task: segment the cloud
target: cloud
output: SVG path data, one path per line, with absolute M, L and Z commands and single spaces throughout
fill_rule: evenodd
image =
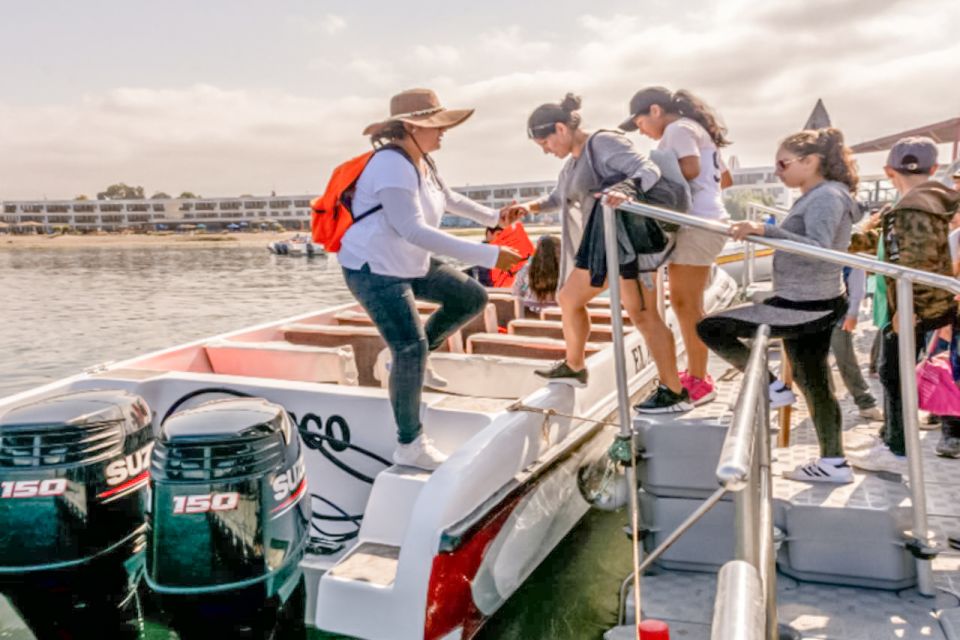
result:
M 587 127 L 612 127 L 625 117 L 629 97 L 642 86 L 656 84 L 692 90 L 717 109 L 728 125 L 734 145 L 727 150 L 746 166 L 769 163 L 778 141 L 802 125 L 820 97 L 852 143 L 958 115 L 951 88 L 960 74 L 960 43 L 950 29 L 960 17 L 956 0 L 882 0 L 881 5 L 843 0 L 812 0 L 810 12 L 791 2 L 730 1 L 673 19 L 644 15 L 604 18 L 589 14 L 533 33 L 509 24 L 453 40 L 423 41 L 402 51 L 378 45 L 336 57 L 317 52 L 315 60 L 300 63 L 323 76 L 323 84 L 286 90 L 238 89 L 203 83 L 162 89 L 131 86 L 91 94 L 68 103 L 23 106 L 0 100 L 1 197 L 67 196 L 94 192 L 119 179 L 170 192 L 188 189 L 210 195 L 321 190 L 333 165 L 368 148 L 359 131 L 386 113 L 390 94 L 411 86 L 431 86 L 447 106 L 477 108 L 473 119 L 449 133 L 437 158 L 447 182 L 454 185 L 550 179 L 561 166 L 525 138 L 525 121 L 534 107 L 574 91 L 584 96 L 583 114 Z M 923 50 L 903 45 L 916 39 L 922 33 Z M 652 142 L 633 136 L 640 147 L 649 148 Z
M 326 14 L 318 18 L 314 19 L 295 18 L 293 20 L 302 26 L 306 31 L 314 33 L 324 33 L 331 36 L 344 31 L 347 27 L 347 20 L 341 16 L 333 14 Z
M 423 45 L 416 45 L 413 50 L 413 61 L 417 63 L 439 67 L 448 68 L 457 66 L 461 59 L 461 55 L 457 48 L 446 45 L 435 45 L 431 46 Z

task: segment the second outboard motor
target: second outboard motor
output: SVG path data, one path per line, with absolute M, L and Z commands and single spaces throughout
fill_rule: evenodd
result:
M 299 436 L 285 410 L 260 398 L 215 400 L 173 415 L 163 424 L 150 462 L 153 487 L 151 518 L 152 526 L 148 545 L 147 582 L 158 596 L 159 604 L 181 637 L 229 637 L 270 638 L 279 629 L 291 623 L 302 629 L 305 599 L 300 562 L 308 541 L 308 492 Z
M 143 553 L 145 546 L 149 451 L 152 443 L 151 412 L 142 398 L 121 390 L 72 392 L 12 408 L 0 417 L 0 589 L 39 639 L 136 638 L 141 626 L 137 588 L 143 573 Z

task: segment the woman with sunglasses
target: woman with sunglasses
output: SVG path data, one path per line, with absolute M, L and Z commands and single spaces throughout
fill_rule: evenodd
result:
M 544 152 L 565 160 L 554 192 L 540 199 L 516 206 L 511 213 L 534 213 L 562 208 L 561 267 L 561 286 L 558 296 L 566 345 L 566 359 L 550 369 L 536 372 L 544 378 L 581 387 L 586 386 L 585 347 L 591 328 L 586 304 L 606 288 L 605 252 L 602 233 L 602 211 L 597 205 L 599 191 L 605 191 L 607 204 L 616 206 L 630 197 L 668 208 L 686 210 L 687 201 L 684 184 L 663 177 L 657 164 L 636 150 L 624 135 L 611 131 L 588 132 L 581 127 L 580 98 L 568 93 L 562 102 L 544 104 L 534 110 L 528 120 L 528 135 Z M 619 271 L 623 305 L 633 323 L 642 333 L 657 366 L 661 384 L 650 398 L 637 407 L 641 412 L 662 413 L 689 410 L 692 406 L 678 376 L 673 334 L 658 313 L 656 297 L 656 283 L 654 274 L 641 274 L 636 259 L 627 262 L 622 254 Z
M 625 131 L 638 130 L 642 134 L 659 142 L 658 149 L 672 151 L 678 159 L 683 176 L 690 184 L 693 199 L 688 214 L 711 220 L 728 220 L 728 215 L 723 205 L 721 189 L 733 182 L 721 159 L 720 149 L 730 144 L 726 137 L 726 130 L 706 104 L 685 90 L 674 92 L 662 87 L 648 87 L 637 92 L 630 101 L 630 117 L 619 126 Z M 725 245 L 727 237 L 687 226 L 678 230 L 675 247 L 668 269 L 671 306 L 679 323 L 687 355 L 687 369 L 679 375 L 694 405 L 704 404 L 716 397 L 713 381 L 707 372 L 707 348 L 697 335 L 696 325 L 703 317 L 703 298 L 713 264 Z
M 820 457 L 798 467 L 786 475 L 791 479 L 812 482 L 849 483 L 854 480 L 844 455 L 842 441 L 842 418 L 839 406 L 831 388 L 828 361 L 832 330 L 847 308 L 841 266 L 820 260 L 778 251 L 773 258 L 773 295 L 762 303 L 739 306 L 704 318 L 697 327 L 700 336 L 710 349 L 742 371 L 746 366 L 750 353 L 743 340 L 752 337 L 761 324 L 769 324 L 773 338 L 782 338 L 786 352 L 794 369 L 795 379 L 807 402 L 819 441 Z M 789 136 L 781 144 L 776 155 L 776 174 L 787 187 L 799 189 L 802 194 L 779 226 L 745 221 L 731 225 L 731 235 L 738 240 L 754 235 L 790 240 L 830 249 L 846 251 L 850 243 L 852 225 L 863 215 L 852 196 L 858 185 L 857 171 L 840 130 L 828 129 L 803 131 Z M 777 379 L 770 373 L 771 385 Z

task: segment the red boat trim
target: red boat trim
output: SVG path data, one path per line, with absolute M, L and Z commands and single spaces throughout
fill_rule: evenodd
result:
M 149 481 L 149 471 L 145 471 L 120 485 L 97 495 L 97 498 L 106 501 L 109 499 L 119 498 L 129 490 L 132 490 Z

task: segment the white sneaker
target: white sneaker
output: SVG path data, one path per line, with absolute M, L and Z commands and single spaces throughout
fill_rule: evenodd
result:
M 849 460 L 851 465 L 857 468 L 869 471 L 877 471 L 893 473 L 905 476 L 908 474 L 907 468 L 906 457 L 893 454 L 887 446 L 881 442 L 875 445 L 861 456 L 856 456 L 850 455 Z
M 854 479 L 852 470 L 845 460 L 839 465 L 828 463 L 821 458 L 812 460 L 797 467 L 793 470 L 784 474 L 784 477 L 793 480 L 807 482 L 845 484 L 852 483 Z
M 392 455 L 393 462 L 398 465 L 413 467 L 429 471 L 435 470 L 446 460 L 447 456 L 434 447 L 429 438 L 422 434 L 409 444 L 398 444 Z
M 883 421 L 884 417 L 882 410 L 877 405 L 872 407 L 864 408 L 858 410 L 858 415 L 861 417 L 871 421 Z
M 770 409 L 777 409 L 796 403 L 797 398 L 793 391 L 779 379 L 769 384 Z

